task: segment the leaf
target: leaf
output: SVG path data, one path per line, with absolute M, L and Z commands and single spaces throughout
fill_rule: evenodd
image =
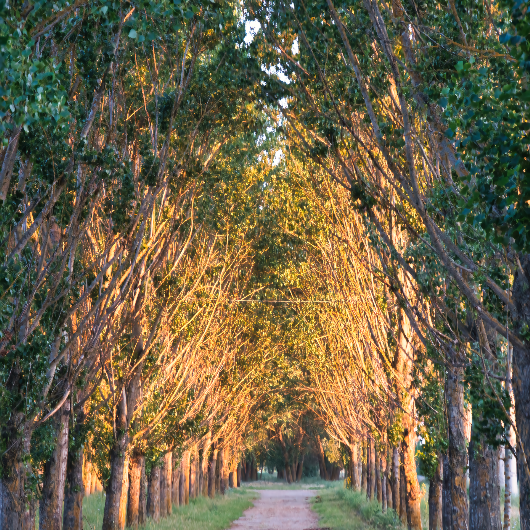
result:
M 135 39 L 137 37 L 137 33 L 136 30 L 132 29 L 131 29 L 128 35 L 129 37 L 130 38 Z

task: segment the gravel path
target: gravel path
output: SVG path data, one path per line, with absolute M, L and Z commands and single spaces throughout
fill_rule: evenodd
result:
M 259 490 L 260 497 L 254 503 L 253 507 L 244 512 L 243 516 L 233 523 L 229 530 L 318 530 L 318 516 L 310 510 L 309 497 L 314 496 L 317 492 L 310 490 Z

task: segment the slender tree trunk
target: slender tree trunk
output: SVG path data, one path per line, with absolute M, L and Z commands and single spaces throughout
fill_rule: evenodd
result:
M 225 448 L 221 447 L 218 452 L 219 468 L 219 472 L 220 486 L 219 490 L 222 495 L 225 495 L 227 487 L 225 480 L 225 468 L 226 464 L 225 459 Z
M 91 462 L 90 462 L 84 457 L 83 473 L 84 495 L 85 497 L 90 495 L 92 493 L 91 489 L 92 483 L 92 475 L 93 471 Z
M 450 480 L 451 514 L 450 527 L 454 530 L 468 530 L 469 514 L 466 481 L 467 453 L 466 448 L 466 441 L 464 429 L 464 418 L 463 367 L 453 365 L 447 372 L 447 387 L 446 394 L 449 437 L 448 462 L 450 470 Z
M 216 474 L 218 451 L 217 446 L 214 446 L 212 451 L 209 469 L 208 474 L 209 475 L 208 482 L 208 495 L 211 499 L 215 497 L 216 489 Z
M 371 436 L 369 439 L 369 484 L 368 499 L 372 500 L 376 498 L 376 466 L 375 464 L 376 460 L 374 439 Z
M 387 511 L 387 506 L 386 481 L 387 477 L 386 468 L 386 460 L 384 452 L 383 454 L 379 456 L 379 460 L 381 480 L 380 482 L 381 488 L 380 487 L 381 495 L 381 505 L 383 513 Z
M 435 473 L 429 483 L 429 496 L 428 500 L 429 506 L 429 530 L 442 530 L 443 526 L 442 521 L 442 507 L 443 509 L 442 500 L 443 478 L 443 465 L 441 453 L 438 453 L 438 461 Z
M 374 449 L 375 457 L 375 479 L 376 491 L 377 501 L 382 505 L 382 492 L 381 469 L 381 459 L 378 447 L 375 444 L 375 451 Z
M 362 446 L 362 491 L 368 494 L 368 447 L 366 443 L 365 439 L 363 439 Z
M 252 479 L 253 481 L 257 481 L 257 464 L 256 459 L 254 453 L 252 456 Z
M 83 479 L 83 448 L 75 450 L 68 450 L 66 485 L 63 516 L 63 530 L 83 530 L 83 517 L 82 513 L 84 488 Z M 80 417 L 78 417 L 78 422 L 75 430 L 77 435 L 81 436 L 80 429 Z
M 206 437 L 202 453 L 201 465 L 203 480 L 202 486 L 201 493 L 203 497 L 208 497 L 208 487 L 209 475 L 208 471 L 210 450 L 211 448 L 211 431 L 209 431 Z
M 119 514 L 119 530 L 124 530 L 126 525 L 127 511 L 127 504 L 129 485 L 129 455 L 126 455 L 124 464 L 123 477 L 123 481 L 120 499 Z
M 186 506 L 186 470 L 184 460 L 184 454 L 180 462 L 179 485 L 179 506 Z
M 469 449 L 469 463 L 470 477 L 469 500 L 469 530 L 501 530 L 500 497 L 500 487 L 498 459 L 498 451 L 487 445 L 476 440 L 473 435 Z M 478 414 L 473 415 L 475 422 Z
M 138 528 L 139 520 L 140 491 L 142 468 L 145 457 L 136 451 L 132 454 L 129 472 L 129 490 L 128 497 L 127 520 L 127 526 L 132 528 L 135 530 Z
M 387 509 L 392 509 L 393 506 L 392 483 L 391 475 L 392 471 L 392 458 L 393 452 L 387 449 L 387 453 L 386 476 L 386 481 Z
M 452 509 L 451 498 L 451 485 L 452 481 L 448 455 L 444 454 L 442 458 L 443 466 L 443 475 L 442 498 L 442 522 L 443 530 L 451 530 Z
M 395 512 L 399 514 L 400 512 L 400 472 L 399 451 L 395 446 L 392 451 L 392 506 Z
M 190 471 L 189 476 L 190 474 L 189 485 L 189 499 L 195 499 L 196 497 L 197 485 L 196 481 L 197 471 L 197 452 L 195 448 L 191 451 L 190 458 Z
M 61 530 L 62 524 L 62 513 L 64 497 L 68 451 L 69 422 L 70 410 L 70 400 L 67 400 L 56 416 L 56 442 L 54 450 L 50 459 L 45 465 L 41 499 L 39 513 L 39 530 Z
M 145 524 L 147 520 L 147 479 L 145 467 L 145 455 L 141 462 L 141 469 L 139 491 L 138 521 L 138 523 L 140 526 Z
M 238 462 L 237 471 L 237 486 L 238 488 L 241 487 L 242 466 L 240 461 Z
M 512 454 L 510 449 L 507 444 L 504 448 L 504 482 L 505 486 L 504 507 L 503 530 L 511 530 L 511 494 L 512 496 L 511 487 L 511 464 Z
M 325 456 L 321 440 L 319 435 L 316 436 L 316 441 L 317 453 L 319 462 L 320 474 L 321 479 L 325 480 L 329 480 L 329 478 L 326 467 L 325 460 Z
M 118 437 L 110 451 L 110 477 L 106 489 L 106 494 L 102 530 L 120 530 L 120 510 L 122 494 L 124 483 L 125 469 L 126 451 L 129 441 L 127 430 L 127 402 L 124 388 L 118 407 L 117 416 L 117 431 L 120 433 Z
M 180 486 L 180 462 L 177 466 L 175 463 L 176 454 L 173 452 L 173 462 L 172 485 L 172 492 L 171 496 L 172 500 L 172 504 L 176 507 L 180 507 L 180 499 L 179 495 L 180 491 L 179 492 Z
M 352 488 L 355 492 L 360 490 L 359 467 L 359 445 L 354 443 L 351 449 L 352 467 L 352 474 L 351 478 Z
M 301 460 L 298 462 L 297 469 L 296 479 L 299 483 L 301 480 L 303 475 L 303 471 L 304 455 L 302 455 Z
M 407 501 L 406 479 L 404 470 L 403 457 L 403 453 L 400 453 L 400 506 L 399 513 L 400 519 L 403 525 L 408 527 Z
M 156 523 L 160 522 L 160 483 L 161 467 L 154 467 L 151 471 L 148 481 L 147 515 Z
M 189 503 L 190 477 L 190 451 L 185 451 L 183 455 L 181 472 L 184 477 L 184 503 L 180 503 L 186 505 L 190 504 Z
M 171 497 L 172 487 L 172 469 L 173 471 L 172 453 L 168 452 L 164 457 L 161 478 L 161 517 L 166 517 L 172 515 L 172 501 Z M 164 495 L 162 498 L 162 488 L 164 491 Z

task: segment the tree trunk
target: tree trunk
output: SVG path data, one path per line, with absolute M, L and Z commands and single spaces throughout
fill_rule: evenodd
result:
M 124 464 L 124 471 L 122 489 L 120 498 L 119 515 L 119 529 L 124 530 L 126 526 L 127 510 L 127 505 L 129 485 L 129 455 L 127 455 Z
M 391 509 L 393 506 L 392 481 L 391 476 L 392 478 L 392 473 L 393 451 L 387 450 L 387 454 L 386 475 L 386 481 L 387 509 Z
M 521 530 L 530 530 L 530 477 L 528 473 L 528 464 L 530 464 L 530 353 L 528 345 L 513 345 L 513 375 L 512 380 L 515 409 L 515 422 L 522 446 L 518 443 L 517 452 L 517 473 L 519 481 L 520 503 L 520 518 Z M 516 269 L 513 287 L 513 299 L 516 308 L 515 315 L 517 319 L 517 331 L 522 331 L 524 326 L 530 325 L 530 254 L 520 255 L 520 262 L 522 270 Z
M 381 505 L 383 513 L 387 511 L 387 498 L 386 489 L 387 491 L 386 484 L 387 477 L 386 466 L 386 460 L 384 452 L 379 458 L 380 471 L 381 477 Z
M 442 500 L 443 478 L 443 468 L 442 455 L 438 452 L 438 460 L 436 470 L 434 475 L 429 482 L 429 495 L 428 499 L 429 507 L 429 530 L 442 530 L 443 527 L 442 522 Z
M 208 495 L 211 499 L 215 497 L 216 489 L 216 474 L 217 462 L 218 450 L 216 446 L 212 449 L 212 452 L 208 474 L 209 475 L 208 480 Z
M 230 471 L 229 473 L 229 477 L 228 484 L 230 488 L 234 488 L 234 482 L 235 484 L 234 477 L 236 473 L 235 471 Z
M 128 497 L 127 520 L 127 526 L 137 530 L 139 523 L 140 488 L 141 483 L 142 465 L 144 463 L 145 457 L 138 452 L 134 452 L 132 456 L 129 472 L 129 488 Z
M 395 512 L 399 514 L 401 505 L 400 500 L 400 487 L 401 489 L 399 453 L 398 449 L 395 446 L 392 451 L 392 506 Z
M 238 488 L 241 487 L 241 483 L 242 467 L 240 460 L 238 463 L 237 470 L 237 486 Z
M 208 487 L 209 475 L 208 471 L 209 461 L 209 457 L 211 445 L 211 430 L 207 434 L 204 444 L 202 454 L 201 464 L 202 474 L 203 479 L 201 493 L 203 497 L 208 497 Z
M 129 438 L 127 432 L 127 402 L 125 389 L 123 389 L 122 394 L 117 411 L 117 419 L 116 426 L 119 433 L 118 437 L 110 451 L 110 477 L 106 489 L 106 494 L 102 530 L 120 530 L 120 510 L 125 473 L 126 450 L 129 442 Z
M 319 434 L 316 437 L 316 442 L 317 454 L 319 462 L 320 475 L 321 479 L 325 480 L 329 480 L 329 478 L 326 467 L 325 462 L 325 455 Z
M 190 451 L 185 451 L 183 455 L 182 462 L 181 472 L 184 478 L 184 503 L 181 502 L 181 504 L 188 505 L 189 504 L 190 476 Z
M 172 453 L 170 451 L 164 455 L 164 460 L 161 475 L 161 486 L 160 484 L 161 492 L 161 517 L 166 517 L 172 515 L 172 501 L 171 497 L 172 485 L 172 471 L 173 467 L 172 458 Z
M 147 489 L 147 479 L 145 467 L 145 455 L 141 462 L 141 471 L 140 478 L 139 495 L 138 518 L 138 523 L 140 526 L 145 524 L 147 520 L 147 497 L 146 493 Z
M 352 474 L 351 478 L 352 482 L 352 488 L 355 492 L 360 490 L 359 469 L 359 444 L 354 444 L 351 449 L 352 467 Z
M 61 530 L 62 524 L 62 513 L 64 497 L 68 451 L 69 420 L 70 412 L 70 400 L 67 400 L 61 408 L 55 419 L 56 427 L 56 441 L 54 450 L 50 459 L 45 465 L 41 499 L 39 513 L 39 530 Z
M 403 455 L 401 452 L 400 457 L 400 499 L 399 516 L 401 521 L 403 525 L 408 527 L 407 501 L 406 480 L 404 469 L 403 459 Z
M 147 515 L 152 518 L 155 523 L 158 523 L 160 520 L 160 479 L 161 471 L 160 467 L 154 467 L 151 471 L 148 482 Z
M 303 474 L 303 469 L 304 455 L 302 455 L 301 459 L 298 463 L 297 468 L 296 480 L 299 482 L 301 481 Z
M 368 488 L 368 499 L 370 500 L 375 499 L 376 491 L 375 492 L 376 486 L 375 453 L 375 447 L 374 440 L 370 436 L 368 449 L 369 453 L 369 462 L 368 481 L 369 479 Z
M 257 481 L 257 464 L 256 459 L 254 453 L 252 456 L 252 479 L 253 481 Z
M 176 507 L 180 507 L 180 490 L 179 492 L 180 486 L 180 463 L 177 465 L 175 465 L 175 459 L 177 454 L 173 453 L 173 457 L 172 462 L 173 460 L 172 484 L 172 494 L 171 492 L 172 504 Z
M 63 518 L 63 530 L 83 530 L 83 517 L 82 512 L 84 491 L 83 474 L 83 449 L 68 450 L 66 483 Z M 81 437 L 80 426 L 81 417 L 78 417 L 78 421 L 76 427 L 76 435 Z
M 368 493 L 368 446 L 363 436 L 362 449 L 362 466 L 361 470 L 362 477 L 361 486 L 363 492 Z
M 375 451 L 374 449 L 375 457 L 375 483 L 377 500 L 382 506 L 382 491 L 381 468 L 381 459 L 378 447 L 375 444 Z
M 195 448 L 191 451 L 190 458 L 190 467 L 189 490 L 189 495 L 190 499 L 196 499 L 197 485 L 196 481 L 197 473 L 197 452 Z
M 442 522 L 443 530 L 451 530 L 452 509 L 451 498 L 451 474 L 449 464 L 449 457 L 445 453 L 442 458 L 443 464 L 442 508 Z
M 504 449 L 504 474 L 505 472 L 504 481 L 505 486 L 504 509 L 503 530 L 511 530 L 511 494 L 512 496 L 511 487 L 511 466 L 512 454 L 510 449 L 507 444 Z
M 179 506 L 186 506 L 186 472 L 184 460 L 184 454 L 180 462 L 179 485 Z
M 467 453 L 466 448 L 466 441 L 464 429 L 464 407 L 463 376 L 464 368 L 457 366 L 451 366 L 447 373 L 447 388 L 446 392 L 448 427 L 449 434 L 448 463 L 450 470 L 450 484 L 451 514 L 450 527 L 454 530 L 468 530 L 469 516 L 466 482 Z
M 469 448 L 469 465 L 470 477 L 469 500 L 469 530 L 501 530 L 500 497 L 500 487 L 498 459 L 498 451 L 478 440 L 473 435 Z M 473 415 L 475 421 L 478 414 Z
M 225 459 L 225 448 L 221 447 L 218 452 L 219 470 L 219 490 L 222 495 L 225 495 L 227 487 L 225 480 L 225 468 L 226 464 Z
M 92 493 L 91 489 L 92 483 L 92 479 L 93 467 L 90 461 L 85 458 L 84 457 L 83 474 L 84 496 L 88 496 Z

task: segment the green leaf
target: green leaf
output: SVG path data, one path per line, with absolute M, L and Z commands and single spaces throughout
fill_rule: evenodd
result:
M 135 39 L 137 37 L 137 33 L 136 30 L 132 29 L 131 29 L 128 35 L 129 37 L 130 38 Z

